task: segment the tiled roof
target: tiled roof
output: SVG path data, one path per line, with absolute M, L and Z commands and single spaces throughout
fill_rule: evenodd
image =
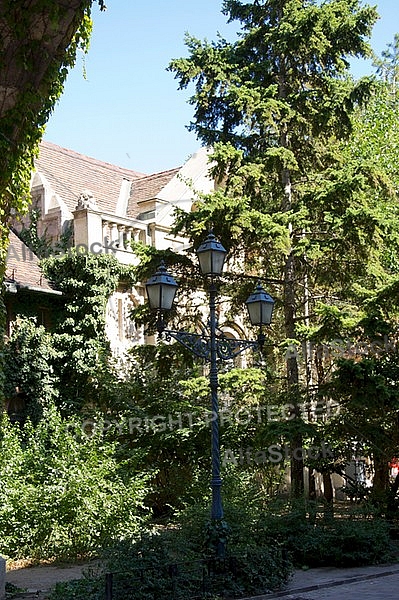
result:
M 180 168 L 175 168 L 170 170 L 150 175 L 137 179 L 133 183 L 127 210 L 127 217 L 135 218 L 141 210 L 137 203 L 146 200 L 155 199 L 159 193 L 180 170 Z
M 36 169 L 42 173 L 52 188 L 65 202 L 71 212 L 75 210 L 79 196 L 85 190 L 90 190 L 98 204 L 99 209 L 105 212 L 114 213 L 115 211 L 123 179 L 133 182 L 146 176 L 145 174 L 115 166 L 61 147 L 46 141 L 41 141 L 39 157 L 35 161 Z
M 5 280 L 9 282 L 15 283 L 19 286 L 24 287 L 33 287 L 44 292 L 53 291 L 48 280 L 43 276 L 38 264 L 39 260 L 35 254 L 30 250 L 14 232 L 10 230 L 10 242 L 6 264 L 6 271 Z

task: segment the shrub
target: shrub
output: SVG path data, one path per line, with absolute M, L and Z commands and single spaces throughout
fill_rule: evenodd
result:
M 110 570 L 116 573 L 114 589 L 116 600 L 145 600 L 152 597 L 173 598 L 190 598 L 198 595 L 204 588 L 210 594 L 233 597 L 240 597 L 244 595 L 264 593 L 281 586 L 287 579 L 291 571 L 290 563 L 285 559 L 282 549 L 278 545 L 237 547 L 232 545 L 226 559 L 204 558 L 201 545 L 202 535 L 194 541 L 191 529 L 175 529 L 142 536 L 140 540 L 131 543 L 123 542 L 114 549 L 110 557 Z
M 281 545 L 269 542 L 267 546 L 257 544 L 257 540 L 247 532 L 248 520 L 242 521 L 241 532 L 239 520 L 231 536 L 226 559 L 212 559 L 205 555 L 203 545 L 206 522 L 209 516 L 209 509 L 197 506 L 185 512 L 181 519 L 181 523 L 167 529 L 144 533 L 138 539 L 124 540 L 108 549 L 106 556 L 109 571 L 114 573 L 113 591 L 115 600 L 149 600 L 155 598 L 182 600 L 198 596 L 205 591 L 208 598 L 225 597 L 241 597 L 245 595 L 265 593 L 282 585 L 291 573 L 291 564 L 288 560 Z M 99 592 L 94 582 L 92 590 L 87 582 L 75 582 L 73 587 L 66 585 L 54 591 L 51 600 L 100 600 Z M 227 510 L 228 518 L 243 514 L 233 509 Z M 104 591 L 104 575 L 96 581 Z
M 389 525 L 385 520 L 375 517 L 368 517 L 354 513 L 348 516 L 338 515 L 334 518 L 326 519 L 316 519 L 314 514 L 306 515 L 302 506 L 287 507 L 283 509 L 280 505 L 278 512 L 271 510 L 262 514 L 259 518 L 253 533 L 265 544 L 269 541 L 279 541 L 291 555 L 295 565 L 313 567 L 325 566 L 348 567 L 376 564 L 390 561 L 393 557 L 393 550 L 389 535 Z
M 90 437 L 83 435 L 75 421 L 63 421 L 55 408 L 46 411 L 45 416 L 35 429 L 29 422 L 20 430 L 18 426 L 12 426 L 4 416 L 0 429 L 0 523 L 1 553 L 14 558 L 28 557 L 43 558 L 53 557 L 64 558 L 96 553 L 103 545 L 126 535 L 132 535 L 143 521 L 144 513 L 141 508 L 142 500 L 146 492 L 145 477 L 133 479 L 124 471 L 125 465 L 116 462 L 114 445 L 103 438 L 100 432 Z
M 90 577 L 84 577 L 78 580 L 60 583 L 57 583 L 53 591 L 50 593 L 49 600 L 104 600 L 104 577 L 98 577 L 94 578 Z
M 293 567 L 288 557 L 292 557 L 298 567 L 334 566 L 345 567 L 383 562 L 391 559 L 388 528 L 384 521 L 355 513 L 346 518 L 342 516 L 335 518 L 316 520 L 316 506 L 306 505 L 270 504 L 268 511 L 259 512 L 254 504 L 249 504 L 247 511 L 237 498 L 235 503 L 225 502 L 226 520 L 230 526 L 227 560 L 201 562 L 204 552 L 205 524 L 209 516 L 209 506 L 194 505 L 181 512 L 175 527 L 144 534 L 138 539 L 121 541 L 107 552 L 108 569 L 114 573 L 114 600 L 147 600 L 155 597 L 183 599 L 198 595 L 201 590 L 207 590 L 211 597 L 239 597 L 266 593 L 279 588 L 288 578 Z M 93 582 L 92 592 L 88 582 L 76 583 L 74 588 L 75 596 L 67 595 L 65 588 L 51 600 L 99 600 L 104 589 L 104 577 L 97 579 L 98 589 Z

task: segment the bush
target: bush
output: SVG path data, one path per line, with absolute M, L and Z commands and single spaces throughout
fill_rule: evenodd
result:
M 36 424 L 43 416 L 43 412 L 57 400 L 59 382 L 52 365 L 56 357 L 56 353 L 53 347 L 51 335 L 43 326 L 38 326 L 34 318 L 18 316 L 13 325 L 12 336 L 4 346 L 4 392 L 6 397 L 13 402 L 16 397 L 16 391 L 20 390 L 23 401 L 16 414 L 10 415 L 17 420 L 24 421 L 28 418 Z
M 351 516 L 317 520 L 316 506 L 308 505 L 271 504 L 268 511 L 260 511 L 250 502 L 246 511 L 239 499 L 225 503 L 226 522 L 230 525 L 227 560 L 207 561 L 204 544 L 206 522 L 209 516 L 209 506 L 193 505 L 180 513 L 178 523 L 172 528 L 144 534 L 139 539 L 120 542 L 107 552 L 108 570 L 114 573 L 114 600 L 151 600 L 155 597 L 185 599 L 198 595 L 204 588 L 213 597 L 239 597 L 266 593 L 279 588 L 288 578 L 292 570 L 291 557 L 298 567 L 336 566 L 343 567 L 380 563 L 392 559 L 388 528 L 384 521 L 355 513 Z M 90 588 L 87 582 L 76 583 L 74 588 L 75 596 L 67 595 L 66 588 L 50 598 L 54 600 L 99 600 L 104 589 L 104 576 L 89 593 Z
M 231 530 L 226 560 L 210 558 L 204 549 L 205 525 L 209 517 L 209 509 L 197 505 L 180 514 L 180 522 L 169 528 L 142 534 L 139 539 L 121 541 L 107 551 L 105 558 L 110 572 L 114 573 L 113 591 L 115 600 L 151 600 L 157 598 L 182 600 L 195 597 L 206 591 L 209 597 L 237 597 L 265 593 L 280 587 L 288 578 L 293 569 L 281 544 L 268 542 L 267 546 L 259 544 L 248 528 L 254 516 L 245 519 L 242 511 L 236 507 L 226 507 L 227 520 L 231 518 L 234 525 Z M 74 596 L 70 595 L 72 588 L 67 585 L 54 591 L 51 600 L 99 600 L 98 589 L 93 582 L 92 592 L 87 582 L 76 582 L 73 586 Z M 96 581 L 104 591 L 104 576 Z
M 78 580 L 61 583 L 57 583 L 54 589 L 49 596 L 49 600 L 104 600 L 104 577 L 98 577 L 94 578 L 90 577 L 85 577 Z
M 144 518 L 141 504 L 147 490 L 144 477 L 133 479 L 125 471 L 125 465 L 117 463 L 114 444 L 105 441 L 100 431 L 91 437 L 84 435 L 75 421 L 63 421 L 57 411 L 53 408 L 46 411 L 45 416 L 35 429 L 29 422 L 22 428 L 11 425 L 5 416 L 0 426 L 0 552 L 12 558 L 32 557 L 37 558 L 69 558 L 96 553 L 104 544 L 137 531 Z
M 157 535 L 153 534 L 143 535 L 139 541 L 124 541 L 114 548 L 110 560 L 110 569 L 113 573 L 113 597 L 117 600 L 145 600 L 157 598 L 182 600 L 196 596 L 205 591 L 212 597 L 241 597 L 248 594 L 265 593 L 280 586 L 287 578 L 290 572 L 290 566 L 283 558 L 281 550 L 275 546 L 269 548 L 261 547 L 253 547 L 224 560 L 220 559 L 204 559 L 188 540 L 184 539 L 179 531 L 165 531 Z M 51 600 L 66 600 L 70 598 L 82 600 L 98 600 L 101 587 L 104 591 L 104 576 L 90 582 L 84 581 L 58 587 L 51 596 Z
M 253 533 L 265 544 L 269 541 L 279 541 L 291 555 L 296 566 L 318 567 L 323 566 L 350 567 L 387 562 L 393 559 L 393 550 L 389 535 L 389 525 L 385 520 L 375 517 L 368 517 L 354 513 L 348 516 L 338 516 L 328 519 L 316 519 L 312 511 L 307 516 L 303 506 L 289 507 L 283 509 L 280 505 L 279 512 L 269 511 L 260 516 Z
M 315 534 L 316 540 L 304 555 L 302 559 L 314 566 L 326 565 L 340 567 L 350 567 L 387 562 L 393 558 L 392 547 L 389 536 L 389 525 L 381 519 L 366 521 L 360 521 L 348 519 L 336 519 L 333 524 L 324 526 L 320 525 L 315 528 L 315 532 L 309 532 L 311 536 Z

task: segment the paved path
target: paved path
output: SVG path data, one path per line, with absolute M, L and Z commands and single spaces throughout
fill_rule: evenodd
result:
M 6 572 L 6 581 L 35 595 L 28 595 L 23 594 L 17 598 L 28 598 L 32 597 L 39 598 L 45 598 L 49 590 L 58 582 L 68 581 L 82 577 L 84 572 L 98 568 L 98 562 L 93 562 L 80 565 L 73 564 L 71 565 L 67 564 L 62 566 L 42 566 L 28 567 L 11 570 Z
M 296 571 L 292 579 L 283 592 L 265 595 L 256 597 L 256 600 L 270 600 L 279 598 L 287 600 L 399 600 L 399 564 L 343 569 L 326 568 L 312 569 L 306 571 Z

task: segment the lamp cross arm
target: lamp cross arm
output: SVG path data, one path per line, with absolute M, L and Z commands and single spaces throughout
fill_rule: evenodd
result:
M 163 329 L 160 333 L 168 343 L 173 339 L 186 348 L 195 355 L 200 358 L 210 361 L 211 357 L 211 336 L 203 333 L 199 334 L 179 330 Z M 241 353 L 250 348 L 257 349 L 261 349 L 261 344 L 259 340 L 248 340 L 229 338 L 222 333 L 216 335 L 216 353 L 218 358 L 222 360 L 229 360 L 233 359 Z

